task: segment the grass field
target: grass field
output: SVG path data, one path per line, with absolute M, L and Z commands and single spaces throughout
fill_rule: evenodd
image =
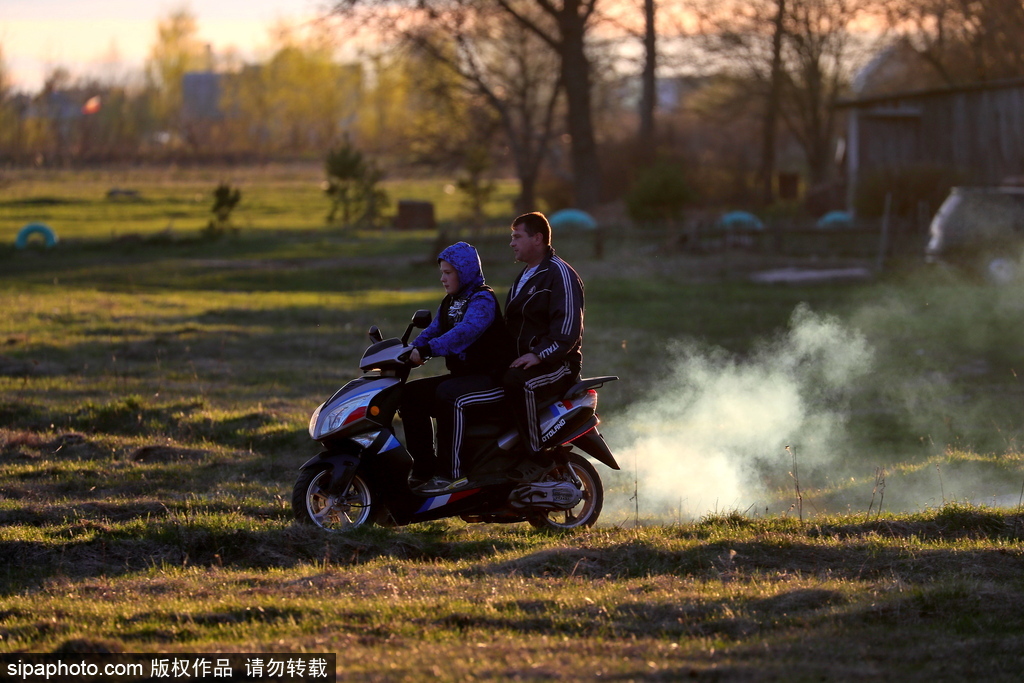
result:
M 0 176 L 0 209 L 5 229 L 14 234 L 23 224 L 40 221 L 53 227 L 62 239 L 83 240 L 110 239 L 130 242 L 141 238 L 195 235 L 209 221 L 214 190 L 222 181 L 241 191 L 242 200 L 231 215 L 234 225 L 247 233 L 312 230 L 323 231 L 330 204 L 321 186 L 325 175 L 320 165 L 271 165 L 240 168 L 123 168 L 72 172 L 40 170 L 13 172 Z M 393 180 L 386 184 L 392 215 L 398 200 L 421 200 L 434 202 L 436 219 L 441 225 L 460 221 L 465 213 L 451 181 Z M 500 183 L 487 208 L 492 212 L 508 212 L 515 187 L 510 183 Z
M 435 308 L 440 299 L 433 233 L 328 229 L 315 170 L 275 168 L 232 176 L 244 188 L 234 237 L 203 241 L 209 193 L 226 172 L 185 170 L 8 175 L 0 193 L 0 548 L 0 652 L 106 649 L 133 652 L 337 652 L 339 680 L 776 680 L 1018 680 L 1022 662 L 1024 436 L 1024 297 L 1019 287 L 995 289 L 900 265 L 871 281 L 769 286 L 750 283 L 745 274 L 770 267 L 836 265 L 820 260 L 782 261 L 740 251 L 695 256 L 609 230 L 604 259 L 596 259 L 589 235 L 556 235 L 556 247 L 587 282 L 586 375 L 619 374 L 601 393 L 602 429 L 624 469 L 601 469 L 609 500 L 598 528 L 560 537 L 523 528 L 443 522 L 334 535 L 292 524 L 288 499 L 298 466 L 317 451 L 304 430 L 310 411 L 352 375 L 370 323 L 397 334 L 416 308 Z M 503 294 L 515 271 L 506 241 L 507 210 L 495 205 L 492 229 L 476 237 L 489 281 Z M 391 185 L 392 198 L 435 198 L 441 222 L 454 231 L 459 210 L 440 181 Z M 16 230 L 33 219 L 52 224 L 63 240 L 55 250 L 12 248 Z M 112 186 L 137 189 L 141 202 L 109 202 L 105 192 Z

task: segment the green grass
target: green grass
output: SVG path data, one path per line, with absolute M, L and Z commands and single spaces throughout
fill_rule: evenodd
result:
M 834 516 L 806 526 L 793 520 L 710 517 L 696 524 L 635 529 L 601 529 L 561 538 L 516 529 L 429 525 L 402 531 L 375 530 L 331 537 L 274 520 L 259 522 L 238 513 L 169 512 L 140 522 L 72 522 L 55 526 L 50 536 L 7 529 L 3 542 L 16 558 L 51 568 L 30 590 L 0 598 L 6 647 L 46 651 L 74 639 L 125 651 L 259 651 L 266 648 L 340 653 L 339 667 L 348 680 L 418 680 L 427 672 L 443 680 L 625 677 L 646 680 L 723 676 L 846 679 L 875 673 L 900 680 L 1011 679 L 1021 662 L 1016 644 L 1022 623 L 1019 609 L 1020 517 L 976 508 L 950 508 L 901 518 L 887 517 L 870 522 Z
M 40 221 L 54 229 L 60 239 L 73 241 L 107 239 L 130 245 L 144 239 L 169 240 L 196 236 L 210 219 L 214 188 L 223 181 L 242 190 L 242 200 L 232 213 L 232 222 L 239 230 L 250 233 L 324 232 L 330 204 L 322 189 L 323 170 L 320 165 L 282 166 L 273 165 L 261 168 L 224 168 L 218 169 L 138 168 L 89 172 L 23 171 L 10 175 L 0 190 L 0 236 L 8 233 L 11 241 L 24 224 Z M 450 180 L 391 179 L 382 184 L 392 202 L 385 215 L 394 217 L 399 200 L 431 201 L 435 206 L 435 219 L 446 227 L 466 221 L 463 201 Z M 503 180 L 486 208 L 491 213 L 510 219 L 516 185 Z M 134 196 L 107 197 L 110 190 L 129 190 Z
M 816 262 L 779 260 L 742 252 L 693 256 L 611 229 L 604 259 L 595 259 L 589 235 L 556 235 L 556 247 L 587 282 L 585 374 L 621 376 L 601 391 L 602 430 L 624 467 L 618 474 L 601 467 L 608 497 L 601 527 L 563 537 L 522 527 L 444 522 L 332 535 L 292 524 L 289 500 L 297 467 L 318 450 L 305 432 L 310 411 L 354 373 L 371 323 L 398 335 L 416 308 L 435 308 L 440 299 L 433 234 L 326 230 L 315 170 L 274 168 L 245 174 L 238 235 L 211 242 L 197 238 L 209 207 L 193 198 L 221 180 L 217 171 L 22 174 L 0 191 L 0 219 L 11 235 L 30 218 L 57 222 L 63 241 L 55 250 L 0 248 L 0 626 L 0 651 L 51 651 L 67 645 L 146 652 L 336 652 L 343 680 L 588 680 L 769 679 L 1016 680 L 1021 664 L 1022 482 L 1024 327 L 1019 288 L 994 290 L 907 268 L 861 284 L 755 286 L 743 276 L 753 269 Z M 489 282 L 503 295 L 517 268 L 508 255 L 506 208 L 496 207 L 478 244 Z M 417 181 L 403 193 L 437 200 L 442 220 L 454 222 L 458 210 L 440 182 Z M 103 197 L 110 186 L 141 188 L 142 202 L 113 204 Z M 174 236 L 158 235 L 174 219 Z

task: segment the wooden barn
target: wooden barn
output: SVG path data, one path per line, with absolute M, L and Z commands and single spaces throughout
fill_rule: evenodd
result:
M 917 167 L 943 168 L 955 172 L 972 185 L 998 185 L 1013 177 L 1024 176 L 1024 77 L 945 89 L 924 90 L 882 95 L 843 102 L 840 106 L 847 110 L 846 167 L 850 204 L 857 184 L 871 173 L 882 170 L 897 171 Z

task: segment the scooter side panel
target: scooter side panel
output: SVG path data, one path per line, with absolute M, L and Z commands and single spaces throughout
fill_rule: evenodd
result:
M 365 454 L 360 471 L 367 480 L 375 496 L 379 497 L 390 513 L 395 522 L 400 525 L 408 524 L 415 504 L 414 495 L 410 488 L 409 477 L 412 471 L 414 460 L 403 445 L 391 431 L 383 431 Z
M 594 418 L 596 407 L 596 393 L 590 392 L 574 400 L 563 399 L 540 411 L 538 416 L 541 441 L 548 444 L 554 444 L 563 443 L 575 437 L 583 426 Z
M 510 483 L 506 485 L 493 485 L 419 497 L 419 506 L 411 515 L 410 522 L 420 522 L 468 514 L 492 514 L 505 508 L 509 495 L 516 484 Z
M 410 487 L 409 480 L 414 460 L 403 445 L 391 433 L 381 434 L 383 442 L 376 453 L 364 457 L 360 471 L 364 472 L 375 493 L 379 495 L 396 523 L 401 525 L 467 514 L 488 514 L 504 508 L 514 483 L 469 488 L 442 494 L 420 494 Z
M 408 478 L 413 468 L 414 460 L 395 435 L 389 432 L 382 432 L 366 454 L 364 460 L 364 469 L 370 481 L 378 484 L 381 490 L 386 493 L 408 490 Z

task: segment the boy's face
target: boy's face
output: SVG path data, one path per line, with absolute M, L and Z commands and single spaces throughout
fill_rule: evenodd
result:
M 459 277 L 455 268 L 448 261 L 440 260 L 439 265 L 441 276 L 440 280 L 447 294 L 456 294 L 459 290 Z

